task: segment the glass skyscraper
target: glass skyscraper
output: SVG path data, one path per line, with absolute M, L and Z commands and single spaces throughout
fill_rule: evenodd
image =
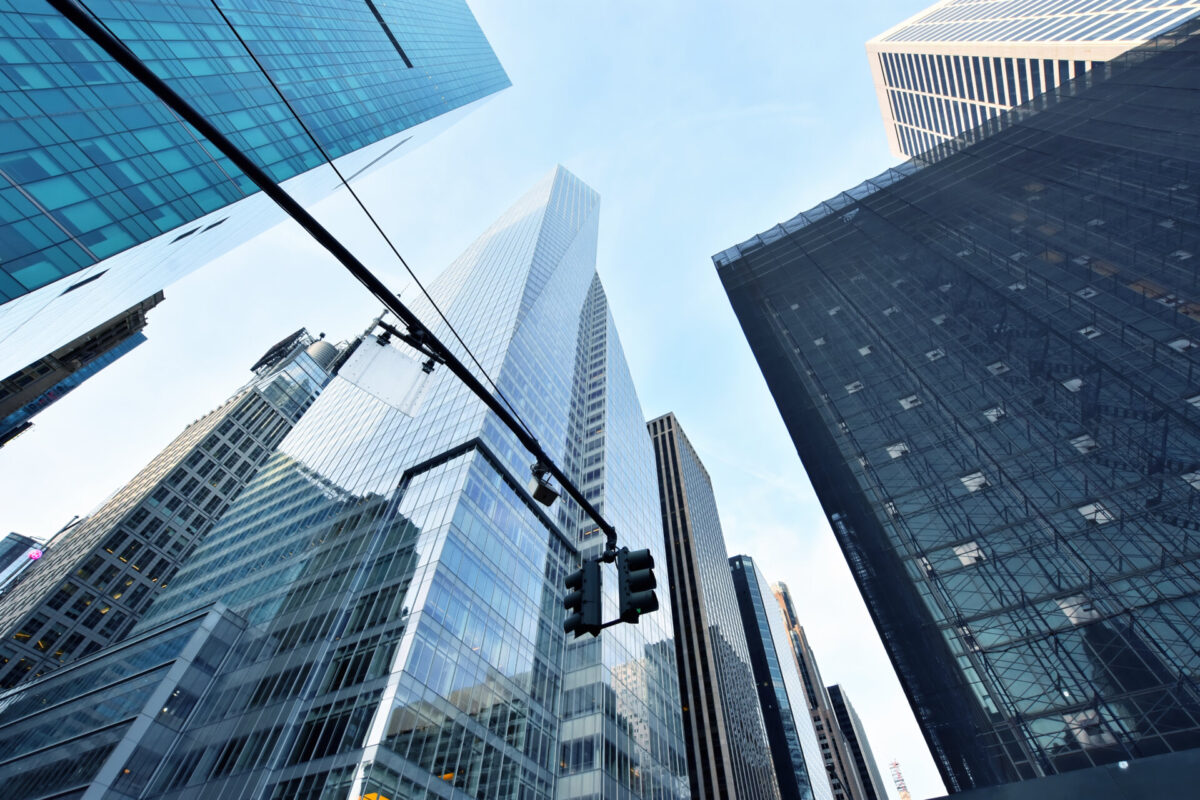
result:
M 1200 155 L 1200 45 L 1195 21 L 1113 61 L 1106 80 L 1070 83 L 990 123 L 980 141 L 942 146 L 714 257 L 725 288 L 951 791 L 1132 760 L 1200 746 L 1200 547 L 1200 295 L 1200 212 L 1195 197 Z
M 1200 0 L 943 0 L 867 42 L 866 49 L 890 147 L 895 155 L 915 156 L 980 125 L 983 121 L 1096 69 L 1102 71 L 1106 62 L 1200 13 Z
M 131 634 L 129 642 L 209 607 L 228 608 L 245 620 L 246 630 L 170 743 L 141 741 L 126 768 L 141 776 L 132 796 L 230 798 L 360 797 L 371 798 L 683 798 L 688 794 L 674 645 L 666 612 L 568 644 L 563 631 L 563 580 L 585 554 L 603 547 L 604 535 L 565 498 L 548 511 L 526 493 L 531 460 L 509 431 L 446 368 L 423 372 L 420 358 L 381 335 L 367 336 Z M 595 192 L 560 167 L 495 222 L 431 287 L 431 293 L 505 397 L 553 457 L 581 483 L 629 547 L 663 555 L 652 446 L 595 266 L 599 203 Z M 450 334 L 426 302 L 414 309 L 447 342 Z M 606 618 L 615 618 L 615 580 L 609 578 L 605 596 Z M 53 674 L 25 690 L 46 693 Z M 87 659 L 56 674 L 89 668 Z M 0 710 L 0 726 L 15 723 Z
M 743 800 L 780 797 L 733 582 L 714 494 L 708 473 L 673 413 L 669 413 L 647 423 L 655 450 L 672 609 L 692 798 Z
M 255 377 L 214 410 L 192 423 L 152 461 L 86 519 L 53 537 L 41 557 L 18 575 L 0 598 L 0 688 L 7 689 L 116 642 L 131 630 L 208 531 L 231 504 L 329 380 L 340 349 L 302 329 L 276 344 L 253 368 Z
M 772 590 L 752 558 L 738 554 L 728 559 L 761 707 L 781 796 L 785 800 L 832 800 L 833 794 L 823 758 L 808 711 L 802 677 L 791 649 L 790 637 Z
M 286 218 L 231 164 L 46 3 L 0 3 L 0 331 L 0 377 L 12 373 L 158 291 L 172 281 Z M 409 0 L 403 3 L 348 0 L 220 0 L 210 4 L 173 0 L 99 0 L 87 6 L 119 39 L 302 202 L 310 203 L 333 192 L 340 185 L 317 148 L 254 61 L 256 57 L 292 107 L 348 178 L 410 150 L 449 119 L 445 115 L 506 87 L 509 81 L 464 0 Z

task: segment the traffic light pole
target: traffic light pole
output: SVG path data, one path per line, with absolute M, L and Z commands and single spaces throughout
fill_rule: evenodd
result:
M 378 300 L 407 327 L 404 341 L 450 370 L 493 412 L 566 492 L 606 535 L 605 561 L 611 562 L 616 556 L 618 534 L 542 448 L 539 442 L 513 415 L 393 292 L 326 228 L 184 98 L 176 92 L 100 22 L 73 0 L 45 0 L 154 94 L 184 121 L 192 126 L 323 247 Z

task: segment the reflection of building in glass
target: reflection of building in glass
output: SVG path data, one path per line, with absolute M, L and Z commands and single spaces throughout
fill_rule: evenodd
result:
M 187 718 L 151 781 L 130 793 L 157 798 L 344 797 L 675 798 L 687 793 L 674 647 L 665 613 L 568 645 L 562 627 L 563 578 L 579 564 L 579 547 L 603 540 L 566 500 L 548 511 L 526 493 L 530 459 L 507 430 L 446 368 L 426 375 L 409 349 L 370 335 L 341 364 L 338 374 L 184 565 L 132 635 L 220 602 L 249 625 L 233 656 L 220 666 L 204 704 Z M 651 443 L 595 269 L 598 195 L 559 168 L 520 200 L 434 282 L 431 292 L 488 373 L 553 457 L 582 480 L 584 460 L 604 477 L 588 484 L 629 547 L 662 550 Z M 437 319 L 427 302 L 414 309 L 425 320 Z M 450 342 L 445 323 L 431 326 Z M 602 429 L 584 428 L 597 415 Z
M 1066 0 L 1028 0 L 1021 2 L 986 0 L 943 0 L 867 42 L 867 53 L 891 149 L 895 155 L 914 156 L 974 128 L 998 114 L 1094 70 L 1104 71 L 1104 63 L 1200 13 L 1200 0 Z
M 809 645 L 803 628 L 800 623 L 787 584 L 778 581 L 770 586 L 781 611 L 791 647 L 802 680 L 807 706 L 824 760 L 824 764 L 835 800 L 883 800 L 868 795 L 855 769 L 846 735 L 821 677 L 815 656 Z
M 0 381 L 0 447 L 32 426 L 32 418 L 101 370 L 146 340 L 142 331 L 147 323 L 146 313 L 163 299 L 163 293 L 159 292 Z
M 0 89 L 0 142 L 0 344 L 0 376 L 11 374 L 160 290 L 178 278 L 285 219 L 251 182 L 49 5 L 25 4 L 0 11 L 0 29 L 5 30 L 5 84 Z M 412 0 L 403 4 L 348 0 L 266 0 L 254 3 L 186 3 L 175 0 L 132 0 L 89 6 L 120 39 L 300 201 L 308 204 L 331 194 L 340 182 L 287 106 L 291 106 L 349 179 L 408 152 L 458 115 L 450 114 L 507 86 L 509 81 L 464 0 Z M 238 39 L 240 35 L 287 99 L 285 104 Z
M 791 638 L 772 590 L 750 556 L 738 555 L 728 559 L 761 707 L 780 790 L 784 800 L 831 800 L 833 795 L 823 756 L 809 715 L 803 680 L 791 647 Z
M 692 798 L 775 798 L 779 795 L 748 651 L 712 486 L 706 469 L 672 413 L 648 422 L 655 450 L 672 607 Z
M 948 785 L 955 791 L 1200 746 L 1198 587 L 1197 510 L 1200 506 L 1200 301 L 1194 280 L 1200 245 L 1195 176 L 1200 160 L 1194 111 L 1200 103 L 1200 43 L 1195 22 L 1110 62 L 1111 78 L 1057 92 L 998 121 L 981 141 L 944 147 L 922 163 L 908 163 L 715 257 L 718 271 Z
M 131 629 L 203 536 L 257 471 L 328 380 L 338 349 L 323 340 L 314 340 L 303 328 L 276 345 L 255 367 L 255 377 L 218 408 L 193 423 L 132 480 L 86 520 L 55 536 L 38 562 L 22 572 L 0 598 L 0 687 L 8 688 L 118 640 Z
M 886 800 L 887 796 L 886 789 L 860 719 L 841 686 L 833 684 L 826 689 L 849 751 L 853 759 L 853 767 L 863 788 L 863 796 L 869 800 Z

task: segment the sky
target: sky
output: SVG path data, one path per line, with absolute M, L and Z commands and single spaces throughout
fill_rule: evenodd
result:
M 513 83 L 427 144 L 355 185 L 422 281 L 429 281 L 528 188 L 560 162 L 602 195 L 598 267 L 647 419 L 673 410 L 711 474 L 729 552 L 753 555 L 769 580 L 788 583 L 826 683 L 841 683 L 861 717 L 891 797 L 888 763 L 897 758 L 914 799 L 946 793 L 901 689 L 714 270 L 711 256 L 893 166 L 863 46 L 866 40 L 925 8 L 931 0 L 775 1 L 633 0 L 470 0 L 472 8 Z M 47 538 L 75 515 L 89 512 L 136 473 L 189 423 L 219 404 L 251 376 L 247 368 L 272 344 L 303 325 L 336 341 L 356 336 L 379 310 L 377 304 L 298 228 L 282 224 L 166 289 L 166 300 L 150 314 L 149 341 L 40 415 L 33 429 L 0 450 L 0 528 Z M 394 288 L 408 286 L 407 275 L 351 207 L 337 198 L 314 209 Z

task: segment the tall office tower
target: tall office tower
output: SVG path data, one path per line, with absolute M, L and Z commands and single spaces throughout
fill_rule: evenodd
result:
M 0 381 L 0 447 L 33 426 L 32 418 L 146 340 L 142 331 L 147 323 L 147 312 L 163 300 L 163 294 L 159 292 L 54 351 L 49 353 Z
M 891 150 L 896 156 L 915 156 L 980 125 L 984 121 L 1100 67 L 1112 59 L 1200 13 L 1200 0 L 1030 0 L 1021 3 L 1004 0 L 943 0 L 867 42 L 868 59 Z
M 47 3 L 21 3 L 0 9 L 0 184 L 0 377 L 17 371 L 162 289 L 167 284 L 286 218 L 238 170 Z M 407 152 L 459 114 L 446 116 L 507 86 L 509 81 L 464 0 L 410 0 L 401 4 L 351 0 L 218 0 L 205 4 L 170 0 L 100 1 L 86 4 L 112 32 L 303 204 L 331 194 L 341 184 L 288 108 L 289 104 L 349 179 Z
M 39 542 L 30 537 L 11 532 L 0 538 L 0 596 L 6 591 L 6 587 L 15 580 L 18 575 L 42 557 L 43 549 Z
M 36 564 L 24 570 L 0 597 L 0 688 L 10 688 L 120 639 L 136 624 L 156 596 L 163 590 L 199 540 L 213 526 L 326 384 L 339 349 L 301 329 L 274 346 L 253 368 L 255 377 L 218 408 L 191 424 L 144 469 L 83 522 L 55 537 Z
M 885 787 L 860 719 L 841 686 L 836 684 L 827 687 L 828 695 L 836 713 L 836 717 L 854 759 L 854 768 L 863 787 L 863 796 L 869 800 L 886 800 L 887 796 Z
M 127 768 L 141 780 L 128 794 L 161 798 L 341 797 L 670 798 L 688 795 L 675 654 L 668 615 L 662 611 L 568 644 L 563 631 L 563 578 L 604 539 L 572 503 L 545 509 L 526 492 L 531 459 L 490 411 L 444 367 L 427 374 L 411 351 L 380 336 L 364 340 L 134 630 L 130 640 L 219 603 L 246 620 L 245 633 L 173 740 L 132 743 Z M 595 267 L 599 197 L 570 173 L 558 168 L 515 204 L 431 285 L 432 295 L 502 392 L 551 455 L 581 480 L 585 464 L 604 475 L 587 489 L 629 548 L 648 548 L 664 564 L 652 445 Z M 54 746 L 45 744 L 5 763 L 33 774 Z M 413 309 L 449 342 L 449 331 L 425 302 Z M 615 610 L 615 572 L 608 572 L 605 604 Z M 25 691 L 50 692 L 52 674 Z M 14 722 L 0 710 L 0 726 Z
M 802 679 L 807 707 L 824 761 L 834 800 L 863 800 L 867 795 L 855 768 L 848 742 L 841 728 L 841 724 L 821 676 L 814 653 L 809 645 L 795 609 L 790 592 L 786 584 L 778 582 L 771 585 L 772 592 L 780 608 L 789 640 L 791 651 Z
M 704 466 L 672 412 L 648 422 L 655 453 L 671 598 L 685 737 L 688 748 L 688 770 L 692 798 L 780 798 L 733 581 L 711 481 Z
M 795 659 L 791 655 L 790 638 L 771 590 L 752 558 L 743 554 L 728 559 L 759 698 L 781 795 L 786 800 L 831 800 L 833 795 L 813 726 L 807 712 L 804 687 Z
M 1112 76 L 1089 86 L 1074 85 L 994 123 L 983 141 L 944 148 L 939 159 L 905 164 L 713 258 L 719 274 L 951 792 L 1200 746 L 1200 630 L 1197 626 L 1197 510 L 1200 506 L 1200 300 L 1196 288 L 1200 233 L 1194 178 L 1200 166 L 1200 23 L 1190 23 L 1112 62 Z

